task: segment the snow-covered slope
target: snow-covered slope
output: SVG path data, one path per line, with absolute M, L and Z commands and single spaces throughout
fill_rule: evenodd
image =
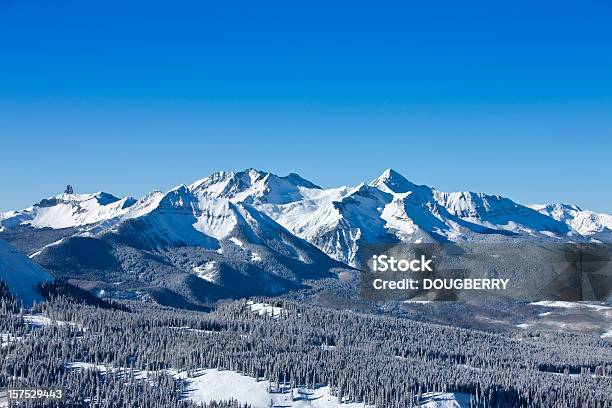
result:
M 530 207 L 539 212 L 554 219 L 565 223 L 583 236 L 599 240 L 605 242 L 612 242 L 612 215 L 606 214 L 601 214 L 590 211 L 582 210 L 579 206 L 556 203 L 558 204 L 540 205 L 531 205 Z
M 346 187 L 324 190 L 300 178 L 282 178 L 252 170 L 240 173 L 219 173 L 192 185 L 198 194 L 225 197 L 235 202 L 248 202 L 275 220 L 296 235 L 310 242 L 335 259 L 354 266 L 358 264 L 358 249 L 363 242 L 395 242 L 460 241 L 484 240 L 489 241 L 505 240 L 520 237 L 527 239 L 580 239 L 579 235 L 564 223 L 502 197 L 470 192 L 445 193 L 423 185 L 416 185 L 391 169 L 387 170 L 368 185 L 362 184 L 354 188 Z
M 283 177 L 253 169 L 249 169 L 241 172 L 217 172 L 208 177 L 192 183 L 189 188 L 197 195 L 218 198 L 228 198 L 235 202 L 261 203 L 271 203 L 280 204 L 297 201 L 320 194 L 321 188 L 293 173 Z
M 232 399 L 258 407 L 314 408 L 374 408 L 374 406 L 359 402 L 340 402 L 338 397 L 331 395 L 330 387 L 326 386 L 314 389 L 302 387 L 298 388 L 281 387 L 281 390 L 270 391 L 276 386 L 267 381 L 257 381 L 251 377 L 244 376 L 239 373 L 231 371 L 221 371 L 214 369 L 206 369 L 197 372 L 195 376 L 187 379 L 187 385 L 186 398 L 197 403 L 208 403 L 215 401 L 228 400 Z M 457 392 L 450 392 L 446 393 L 424 393 L 417 407 L 428 408 L 469 408 L 471 398 L 469 394 Z M 175 374 L 178 378 L 181 374 Z
M 532 209 L 500 196 L 469 192 L 457 192 L 447 193 L 425 186 L 417 186 L 411 183 L 398 173 L 390 169 L 370 184 L 389 192 L 409 205 L 408 210 L 412 209 L 417 206 L 423 211 L 429 214 L 430 222 L 419 223 L 422 229 L 438 234 L 450 240 L 474 238 L 473 234 L 497 234 L 505 237 L 509 233 L 518 235 L 548 237 L 552 235 L 562 238 L 572 237 L 577 234 L 564 224 L 543 215 Z M 412 211 L 408 211 L 407 215 L 410 216 Z M 434 220 L 432 216 L 439 221 Z
M 283 177 L 253 169 L 240 172 L 217 172 L 187 186 L 183 185 L 167 193 L 155 192 L 137 201 L 127 198 L 120 200 L 105 193 L 78 195 L 71 192 L 46 200 L 26 210 L 0 214 L 1 226 L 10 229 L 19 224 L 55 228 L 79 226 L 81 234 L 99 235 L 125 230 L 124 223 L 137 223 L 148 246 L 186 245 L 214 249 L 223 241 L 237 234 L 235 230 L 243 231 L 249 242 L 258 245 L 262 238 L 247 232 L 265 216 L 278 224 L 264 235 L 269 236 L 280 227 L 289 235 L 309 242 L 336 260 L 355 266 L 360 245 L 367 242 L 500 241 L 515 239 L 542 240 L 582 240 L 586 237 L 610 241 L 611 216 L 583 211 L 574 207 L 526 207 L 504 197 L 471 192 L 443 192 L 427 186 L 414 184 L 395 171 L 388 169 L 370 183 L 356 186 L 324 189 L 294 173 Z M 274 245 L 287 246 L 277 241 Z M 250 259 L 259 260 L 259 254 Z
M 175 305 L 176 299 L 184 299 L 183 304 L 194 302 L 199 305 L 221 298 L 257 295 L 273 295 L 301 288 L 303 281 L 335 276 L 331 269 L 345 266 L 333 260 L 311 244 L 288 231 L 274 220 L 248 203 L 194 191 L 185 185 L 181 185 L 166 193 L 154 192 L 95 224 L 84 224 L 71 235 L 38 248 L 26 248 L 33 259 L 58 277 L 69 278 L 77 276 L 80 280 L 93 282 L 100 291 L 120 291 L 130 297 L 138 297 L 145 289 L 157 300 Z M 99 282 L 120 282 L 115 286 L 109 288 Z M 31 228 L 23 233 L 36 234 L 36 228 Z
M 232 371 L 221 371 L 213 369 L 199 371 L 195 377 L 187 379 L 188 385 L 185 398 L 197 403 L 209 403 L 213 401 L 217 401 L 234 399 L 242 403 L 247 403 L 257 408 L 274 407 L 299 408 L 374 408 L 373 406 L 362 403 L 339 402 L 337 397 L 331 395 L 330 388 L 326 386 L 314 389 L 304 388 L 284 389 L 280 392 L 273 392 L 269 390 L 275 386 L 266 381 L 258 381 L 254 378 L 241 375 Z
M 94 236 L 101 236 L 107 234 L 121 234 L 127 232 L 123 224 L 139 225 L 138 237 L 144 240 L 150 249 L 158 249 L 170 246 L 183 246 L 198 247 L 210 250 L 220 250 L 222 242 L 229 242 L 243 251 L 249 246 L 258 246 L 268 248 L 305 263 L 312 263 L 313 252 L 318 252 L 315 248 L 289 232 L 282 226 L 246 202 L 235 202 L 222 196 L 214 197 L 192 190 L 184 184 L 153 200 L 154 204 L 142 206 L 147 210 L 137 211 L 129 211 L 124 215 L 108 221 L 89 233 L 95 232 Z M 258 254 L 250 257 L 255 262 L 262 257 Z M 138 202 L 133 207 L 139 208 Z
M 39 283 L 53 280 L 51 275 L 5 241 L 0 240 L 0 279 L 6 282 L 12 294 L 20 298 L 26 307 L 31 306 L 34 301 L 41 301 L 42 297 L 36 292 L 36 287 Z
M 0 213 L 0 227 L 11 228 L 20 225 L 30 225 L 37 228 L 48 227 L 58 229 L 94 224 L 126 213 L 136 200 L 130 197 L 118 198 L 110 194 L 102 192 L 91 194 L 75 194 L 70 186 L 63 194 L 44 199 L 33 206 L 20 211 L 12 211 Z

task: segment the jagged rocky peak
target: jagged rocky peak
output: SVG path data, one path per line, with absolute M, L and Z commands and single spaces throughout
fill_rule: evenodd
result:
M 578 212 L 583 211 L 579 206 L 571 204 L 557 203 L 551 203 L 553 204 L 537 205 L 531 205 L 530 207 L 536 210 L 544 213 L 545 212 L 552 216 L 552 214 L 558 215 L 560 217 L 572 212 Z
M 197 199 L 186 185 L 182 184 L 177 186 L 161 197 L 159 204 L 160 207 L 190 207 L 197 204 Z
M 577 205 L 558 203 L 545 205 L 530 205 L 531 208 L 545 215 L 554 219 L 565 223 L 582 235 L 608 242 L 612 241 L 612 215 L 596 213 L 592 211 L 582 209 Z
M 94 200 L 101 205 L 108 205 L 120 201 L 121 199 L 109 193 L 101 191 L 94 193 L 89 193 L 81 194 L 75 193 L 73 186 L 68 184 L 62 194 L 47 198 L 42 200 L 34 206 L 53 206 L 62 203 L 79 203 Z M 131 197 L 126 197 L 122 200 L 129 203 L 136 201 Z
M 300 186 L 312 189 L 321 189 L 321 187 L 305 179 L 296 173 L 291 173 L 288 175 L 280 178 L 284 179 L 297 186 Z
M 386 170 L 378 177 L 371 182 L 370 186 L 378 188 L 385 192 L 396 193 L 404 193 L 418 189 L 420 186 L 416 185 L 394 170 L 390 168 Z
M 282 177 L 271 173 L 250 168 L 239 172 L 216 172 L 210 176 L 192 183 L 189 187 L 196 195 L 224 198 L 228 198 L 235 202 L 251 202 L 255 201 L 280 203 L 301 199 L 301 190 L 318 190 L 322 188 L 294 173 Z
M 255 181 L 266 176 L 264 174 L 253 169 L 249 169 L 241 172 L 227 171 L 220 171 L 212 173 L 211 175 L 202 179 L 196 181 L 189 186 L 191 190 L 208 195 L 217 196 L 227 196 L 242 190 L 250 185 Z

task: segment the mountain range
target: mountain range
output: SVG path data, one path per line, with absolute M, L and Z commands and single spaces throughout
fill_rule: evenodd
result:
M 152 299 L 165 304 L 193 307 L 221 298 L 261 294 L 273 295 L 304 287 L 309 281 L 336 277 L 340 271 L 359 266 L 359 247 L 364 243 L 485 241 L 504 242 L 513 240 L 556 241 L 591 241 L 612 242 L 612 216 L 583 210 L 576 206 L 561 204 L 525 206 L 501 196 L 470 192 L 443 192 L 427 186 L 414 184 L 394 170 L 387 170 L 368 184 L 324 189 L 294 173 L 283 177 L 253 169 L 238 172 L 218 172 L 188 185 L 181 185 L 165 193 L 154 191 L 139 199 L 130 197 L 118 198 L 109 193 L 75 194 L 70 185 L 63 194 L 44 199 L 26 209 L 0 213 L 0 238 L 9 242 L 55 276 L 68 279 L 88 289 L 121 297 Z

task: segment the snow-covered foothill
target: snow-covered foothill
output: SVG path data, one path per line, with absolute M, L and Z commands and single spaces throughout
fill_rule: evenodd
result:
M 23 303 L 25 307 L 30 307 L 35 301 L 39 302 L 43 300 L 42 296 L 37 292 L 37 287 L 40 283 L 53 281 L 53 277 L 46 271 L 5 241 L 0 240 L 0 279 L 5 281 L 13 295 L 17 296 Z

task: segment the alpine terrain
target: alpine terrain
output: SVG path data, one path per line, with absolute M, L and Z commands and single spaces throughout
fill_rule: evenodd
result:
M 154 191 L 140 198 L 120 198 L 105 192 L 77 194 L 70 185 L 58 196 L 46 198 L 28 208 L 0 213 L 0 388 L 62 390 L 62 399 L 46 401 L 53 406 L 100 406 L 200 408 L 325 408 L 612 407 L 612 307 L 604 303 L 505 300 L 500 302 L 369 301 L 359 297 L 359 250 L 367 243 L 510 243 L 529 247 L 532 243 L 611 242 L 612 217 L 561 204 L 526 206 L 500 196 L 469 192 L 446 192 L 413 183 L 391 169 L 368 183 L 325 189 L 293 173 L 285 177 L 250 169 L 239 172 L 218 172 L 187 185 L 182 184 L 166 192 Z M 37 402 L 11 402 L 11 406 L 39 406 Z M 0 406 L 6 402 L 0 390 Z
M 11 243 L 56 277 L 69 280 L 89 290 L 116 298 L 147 299 L 174 306 L 198 307 L 221 298 L 281 294 L 308 286 L 310 282 L 334 277 L 359 265 L 359 247 L 364 243 L 425 242 L 602 241 L 611 243 L 612 217 L 565 205 L 524 206 L 502 196 L 470 192 L 443 192 L 427 186 L 414 184 L 393 170 L 387 170 L 368 184 L 324 189 L 294 173 L 283 177 L 253 169 L 238 172 L 218 172 L 187 185 L 181 185 L 165 193 L 154 191 L 138 199 L 130 197 L 119 198 L 108 193 L 76 194 L 70 185 L 61 195 L 44 199 L 26 209 L 0 213 L 0 238 Z

